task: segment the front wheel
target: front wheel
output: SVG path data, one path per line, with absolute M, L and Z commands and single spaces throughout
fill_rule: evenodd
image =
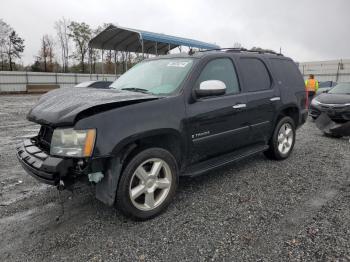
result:
M 281 160 L 285 159 L 289 157 L 293 149 L 295 142 L 295 136 L 296 134 L 294 120 L 290 117 L 287 116 L 280 119 L 277 124 L 274 131 L 273 135 L 269 143 L 269 149 L 263 153 L 269 158 L 277 160 Z
M 125 215 L 136 219 L 143 220 L 151 218 L 161 213 L 170 203 L 175 194 L 178 182 L 177 165 L 176 161 L 172 155 L 166 150 L 159 148 L 151 148 L 140 152 L 129 161 L 122 174 L 118 187 L 116 201 L 117 206 Z

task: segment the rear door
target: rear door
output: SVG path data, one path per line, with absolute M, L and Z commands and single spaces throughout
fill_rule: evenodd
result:
M 278 86 L 281 93 L 281 105 L 290 105 L 297 106 L 301 114 L 306 114 L 307 112 L 306 103 L 307 105 L 306 97 L 305 84 L 303 78 L 299 69 L 295 63 L 291 59 L 278 57 L 270 58 L 270 62 L 273 74 Z M 301 124 L 297 122 L 296 125 Z
M 279 89 L 277 88 L 270 73 L 266 62 L 262 58 L 256 57 L 242 56 L 239 60 L 239 69 L 242 80 L 242 89 L 247 98 L 247 111 L 249 124 L 251 129 L 250 138 L 249 138 L 252 143 L 267 143 L 270 138 L 273 129 L 274 122 L 274 118 L 277 112 L 277 106 L 280 101 Z

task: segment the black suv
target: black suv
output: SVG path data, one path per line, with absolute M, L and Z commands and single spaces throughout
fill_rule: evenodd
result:
M 17 146 L 18 159 L 28 173 L 42 182 L 64 188 L 70 186 L 78 180 L 85 180 L 96 184 L 96 197 L 107 205 L 115 204 L 125 215 L 139 219 L 146 219 L 157 215 L 171 202 L 176 190 L 179 176 L 190 176 L 197 175 L 263 151 L 267 157 L 279 160 L 285 159 L 291 154 L 295 141 L 296 129 L 305 122 L 307 115 L 304 81 L 295 63 L 282 55 L 234 50 L 202 52 L 191 55 L 169 55 L 146 60 L 136 65 L 112 84 L 110 89 L 76 88 L 63 88 L 44 94 L 29 113 L 27 119 L 41 125 L 39 134 Z

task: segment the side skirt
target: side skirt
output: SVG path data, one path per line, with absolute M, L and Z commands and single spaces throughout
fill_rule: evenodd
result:
M 236 151 L 207 160 L 190 166 L 181 173 L 180 176 L 197 176 L 217 168 L 225 166 L 251 156 L 267 150 L 270 147 L 267 145 L 263 145 L 259 144 L 261 145 L 257 145 L 250 147 L 241 149 Z

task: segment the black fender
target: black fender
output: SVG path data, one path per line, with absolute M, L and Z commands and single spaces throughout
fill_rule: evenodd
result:
M 120 156 L 115 156 L 117 157 L 112 157 L 109 162 L 108 167 L 105 172 L 104 175 L 103 179 L 98 183 L 97 182 L 95 194 L 96 198 L 105 204 L 109 206 L 113 205 L 115 201 L 116 192 L 118 185 L 122 169 L 122 164 Z

